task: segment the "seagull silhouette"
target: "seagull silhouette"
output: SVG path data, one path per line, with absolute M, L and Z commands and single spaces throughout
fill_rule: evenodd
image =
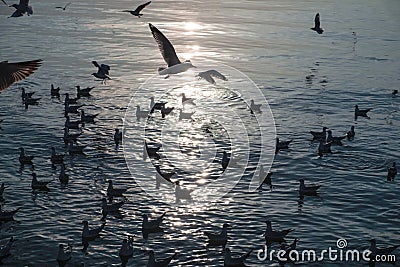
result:
M 318 12 L 315 17 L 314 23 L 315 23 L 314 27 L 313 28 L 309 28 L 315 31 L 319 34 L 322 34 L 324 30 L 321 28 L 320 27 L 320 16 Z
M 140 18 L 143 14 L 140 14 L 141 11 L 152 2 L 150 1 L 148 2 L 138 6 L 135 10 L 124 10 L 121 12 L 127 12 L 131 14 Z
M 42 59 L 30 61 L 12 63 L 8 63 L 8 61 L 4 61 L 0 62 L 0 93 L 14 83 L 24 79 L 30 75 L 36 70 L 40 67 Z
M 110 79 L 109 74 L 110 66 L 103 64 L 99 65 L 96 61 L 92 61 L 92 63 L 95 67 L 99 68 L 98 69 L 97 73 L 93 73 L 91 74 L 97 78 L 101 79 L 104 84 L 105 82 L 105 80 Z
M 9 6 L 9 7 L 13 7 L 17 10 L 9 17 L 18 17 L 23 16 L 26 12 L 28 16 L 33 14 L 33 10 L 31 6 L 29 6 L 29 0 L 20 0 L 19 4 L 14 4 Z M 3 1 L 4 3 L 6 2 L 4 1 Z
M 64 12 L 68 6 L 71 5 L 72 2 L 67 3 L 64 7 L 60 6 L 54 7 L 57 9 L 62 9 Z
M 167 64 L 167 68 L 161 66 L 158 70 L 158 73 L 161 75 L 175 74 L 187 71 L 190 68 L 196 68 L 191 64 L 190 60 L 186 60 L 185 62 L 181 62 L 177 56 L 174 48 L 170 41 L 159 31 L 156 27 L 149 23 L 149 26 L 153 36 L 158 45 L 158 47 L 164 59 Z M 168 78 L 169 76 L 165 77 Z
M 211 84 L 216 84 L 214 78 L 218 78 L 225 81 L 229 80 L 224 76 L 224 75 L 219 72 L 215 70 L 206 70 L 208 71 L 201 72 L 196 75 L 199 79 L 203 79 L 210 83 Z

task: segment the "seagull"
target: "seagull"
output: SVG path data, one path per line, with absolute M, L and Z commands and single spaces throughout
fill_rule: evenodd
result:
M 306 186 L 304 182 L 304 179 L 300 179 L 299 182 L 300 182 L 299 191 L 299 195 L 302 196 L 306 195 L 310 196 L 314 196 L 318 194 L 318 189 L 322 186 L 320 185 L 310 185 Z
M 68 245 L 70 246 L 64 247 L 64 245 L 63 244 L 59 244 L 57 256 L 57 262 L 58 262 L 60 266 L 64 266 L 70 259 L 71 261 L 72 255 L 71 257 L 72 250 L 72 246 Z
M 259 176 L 260 184 L 259 189 L 261 189 L 262 185 L 265 184 L 269 185 L 271 190 L 272 190 L 272 181 L 271 177 L 273 173 L 271 172 L 266 173 L 263 166 L 261 164 L 260 169 Z
M 359 109 L 358 105 L 355 105 L 355 118 L 357 118 L 359 116 L 364 117 L 368 117 L 367 113 L 371 110 L 372 110 L 372 108 L 361 110 Z
M 109 197 L 119 197 L 123 196 L 123 192 L 124 193 L 128 190 L 125 188 L 114 188 L 113 186 L 113 182 L 112 180 L 108 180 L 107 195 Z
M 170 42 L 156 27 L 149 23 L 149 26 L 153 36 L 158 45 L 160 51 L 164 59 L 167 64 L 167 68 L 161 66 L 158 70 L 159 75 L 165 75 L 176 74 L 187 71 L 190 68 L 197 68 L 188 60 L 182 63 L 177 56 L 174 48 Z
M 63 163 L 63 159 L 65 155 L 63 154 L 56 154 L 56 152 L 55 147 L 51 147 L 51 155 L 50 160 L 51 158 L 51 162 L 54 166 L 54 164 L 61 164 Z
M 79 99 L 82 96 L 90 96 L 90 91 L 96 87 L 88 87 L 81 89 L 79 85 L 76 86 L 77 90 L 77 95 Z
M 23 164 L 33 165 L 32 159 L 33 161 L 34 156 L 29 156 L 25 155 L 25 152 L 23 147 L 21 147 L 19 148 L 20 152 L 19 161 L 22 165 Z
M 34 191 L 35 189 L 39 190 L 43 190 L 47 191 L 50 189 L 46 186 L 52 181 L 39 181 L 38 182 L 36 173 L 33 172 L 32 174 L 32 178 L 31 187 Z
M 161 108 L 162 119 L 163 118 L 165 118 L 165 116 L 171 113 L 174 109 L 174 107 L 166 107 L 164 108 L 165 107 Z
M 125 239 L 127 238 L 125 238 L 122 243 L 122 245 L 119 251 L 119 255 L 121 259 L 121 260 L 125 258 L 127 261 L 127 259 L 132 257 L 133 255 L 133 239 L 131 238 Z
M 356 127 L 352 126 L 351 125 L 351 129 L 347 132 L 346 137 L 347 135 L 348 140 L 350 140 L 354 139 L 355 135 L 355 131 L 354 128 Z
M 149 253 L 149 257 L 147 265 L 147 267 L 168 267 L 170 263 L 177 255 L 177 253 L 175 253 L 169 257 L 161 259 L 156 260 L 155 257 L 154 251 L 152 250 L 150 250 Z
M 59 176 L 59 181 L 63 184 L 65 185 L 68 184 L 69 180 L 69 175 L 65 173 L 65 164 L 62 164 L 61 166 L 61 170 Z
M 19 4 L 14 4 L 9 7 L 13 7 L 17 10 L 9 17 L 18 17 L 23 16 L 23 14 L 27 13 L 28 17 L 29 16 L 33 14 L 33 10 L 31 6 L 29 6 L 29 0 L 20 0 Z
M 181 93 L 182 99 L 182 104 L 188 104 L 195 105 L 194 100 L 195 100 L 194 98 L 190 98 L 186 97 L 185 93 Z
M 278 150 L 285 149 L 289 149 L 289 145 L 293 140 L 284 141 L 280 141 L 278 137 L 276 139 L 276 145 L 275 154 L 276 154 L 280 151 Z
M 20 207 L 16 209 L 11 211 L 0 210 L 0 222 L 5 221 L 12 221 L 14 220 L 13 216 L 21 209 Z
M 114 203 L 107 203 L 107 202 L 106 198 L 102 198 L 102 213 L 103 217 L 107 216 L 108 213 L 114 213 L 119 212 L 119 209 L 126 203 L 122 201 Z
M 87 114 L 87 116 L 84 112 L 84 110 L 81 110 L 81 114 L 80 121 L 84 123 L 94 123 L 94 119 L 100 114 L 95 114 L 91 115 Z
M 28 93 L 26 92 L 24 87 L 21 87 L 21 97 L 24 102 L 26 100 L 24 99 L 32 98 L 32 96 L 36 93 L 34 92 L 30 92 Z
M 152 113 L 155 110 L 162 110 L 164 108 L 165 110 L 165 104 L 166 106 L 167 102 L 156 102 L 154 101 L 154 97 L 150 97 L 150 109 Z
M 262 104 L 255 104 L 254 100 L 251 100 L 250 103 L 250 109 L 252 113 L 255 112 L 261 112 L 261 108 Z
M 65 93 L 64 105 L 67 104 L 77 104 L 77 101 L 80 99 L 79 96 L 76 98 L 70 98 L 69 93 Z
M 394 181 L 395 176 L 397 175 L 397 171 L 396 162 L 393 162 L 392 166 L 388 168 L 387 181 Z
M 377 255 L 389 255 L 393 254 L 393 251 L 400 247 L 400 245 L 392 246 L 384 248 L 377 248 L 376 245 L 376 241 L 375 239 L 371 239 L 370 242 L 371 243 L 369 249 L 370 252 L 371 250 L 371 255 L 375 257 Z
M 236 258 L 232 258 L 230 249 L 229 248 L 225 248 L 224 253 L 224 267 L 241 267 L 245 266 L 244 263 L 244 262 L 250 255 L 252 251 L 252 250 L 241 256 Z
M 85 220 L 82 222 L 84 226 L 83 228 L 82 235 L 82 239 L 88 241 L 94 240 L 95 238 L 99 236 L 100 233 L 103 229 L 105 225 L 105 222 L 103 222 L 101 226 L 98 227 L 93 229 L 89 229 L 89 226 L 88 221 Z
M 280 258 L 285 260 L 278 260 L 280 264 L 280 266 L 284 266 L 286 262 L 287 263 L 292 263 L 296 262 L 294 260 L 290 258 L 291 252 L 294 250 L 296 250 L 297 244 L 297 243 L 299 239 L 295 238 L 293 242 L 289 245 L 282 243 L 280 249 L 285 251 L 283 255 L 284 256 Z
M 114 137 L 114 141 L 117 147 L 118 145 L 119 147 L 119 143 L 122 142 L 122 132 L 120 132 L 120 131 L 117 127 L 115 130 Z
M 136 116 L 137 120 L 140 120 L 142 118 L 147 118 L 149 115 L 150 111 L 141 110 L 140 106 L 138 104 L 136 107 Z
M 34 71 L 38 69 L 41 65 L 42 59 L 27 61 L 22 62 L 8 63 L 8 61 L 4 61 L 0 62 L 0 93 L 14 83 L 24 79 L 30 75 L 34 73 Z
M 135 10 L 124 10 L 121 12 L 127 12 L 131 14 L 140 18 L 143 14 L 140 14 L 141 11 L 152 2 L 150 1 L 148 2 L 138 6 Z
M 148 216 L 147 214 L 143 214 L 142 229 L 142 231 L 154 231 L 160 229 L 160 226 L 166 214 L 166 212 L 165 211 L 162 215 L 157 218 L 153 220 L 149 221 Z
M 226 151 L 223 151 L 223 156 L 221 161 L 221 165 L 224 170 L 228 167 L 230 160 Z
M 5 245 L 0 246 L 0 261 L 10 255 L 10 251 L 13 243 L 14 241 L 13 237 L 10 237 L 10 238 Z
M 310 132 L 313 136 L 313 140 L 321 140 L 325 141 L 326 139 L 326 130 L 328 129 L 327 127 L 323 127 L 323 128 L 322 132 L 310 131 Z
M 57 9 L 62 9 L 64 12 L 68 6 L 71 5 L 72 2 L 67 3 L 64 7 L 60 6 L 54 7 Z
M 76 105 L 64 104 L 64 113 L 66 117 L 69 113 L 78 114 L 79 114 L 79 113 L 78 109 L 84 106 L 85 105 Z
M 346 138 L 346 136 L 333 137 L 332 135 L 332 131 L 330 130 L 327 131 L 328 135 L 326 141 L 328 143 L 332 143 L 332 145 L 339 145 L 339 146 L 343 145 L 342 142 L 342 140 Z
M 175 184 L 175 192 L 176 202 L 178 202 L 183 199 L 190 201 L 192 201 L 192 197 L 191 196 L 192 190 L 184 188 L 181 187 L 179 181 L 176 181 Z
M 60 96 L 60 92 L 59 94 L 60 88 L 60 87 L 55 88 L 53 84 L 51 84 L 51 89 L 50 93 L 52 97 L 57 97 L 59 98 Z
M 213 245 L 223 245 L 223 246 L 227 243 L 228 239 L 228 227 L 230 227 L 227 223 L 223 224 L 223 227 L 220 233 L 218 234 L 211 233 L 205 232 L 205 234 L 208 238 L 209 243 Z
M 291 229 L 293 228 L 278 231 L 272 229 L 272 222 L 268 220 L 266 222 L 267 226 L 265 234 L 265 238 L 267 242 L 267 243 L 272 242 L 282 242 L 287 235 L 295 229 Z
M 3 197 L 4 191 L 6 187 L 4 183 L 5 182 L 3 182 L 0 187 L 0 200 L 3 200 Z
M 398 90 L 396 89 L 395 88 L 392 92 L 393 97 L 394 96 L 398 94 Z
M 82 154 L 84 149 L 87 146 L 78 145 L 74 145 L 73 141 L 71 140 L 68 147 L 68 151 L 70 155 L 75 154 Z
M 228 80 L 226 77 L 219 72 L 215 70 L 206 70 L 208 71 L 201 72 L 196 75 L 199 79 L 203 79 L 210 83 L 211 84 L 216 84 L 215 79 L 214 81 L 213 77 L 216 78 L 226 81 Z
M 192 119 L 192 115 L 196 112 L 183 112 L 181 108 L 180 111 L 179 116 L 179 120 L 186 119 Z
M 322 34 L 324 30 L 321 28 L 320 27 L 320 16 L 318 12 L 315 17 L 314 23 L 315 23 L 314 27 L 313 28 L 309 28 L 315 31 L 319 34 Z
M 65 127 L 64 130 L 64 137 L 63 135 L 64 144 L 67 145 L 71 141 L 76 142 L 78 137 L 83 133 L 70 134 L 69 132 L 69 128 L 67 127 Z
M 78 129 L 80 128 L 80 124 L 83 122 L 79 121 L 70 121 L 70 118 L 67 114 L 65 124 L 64 123 L 65 127 L 65 128 L 72 129 Z
M 109 80 L 111 79 L 109 75 L 110 66 L 103 64 L 99 65 L 96 61 L 92 61 L 92 63 L 95 67 L 99 68 L 98 69 L 97 73 L 92 73 L 92 75 L 99 79 L 101 79 L 104 84 L 107 79 Z
M 328 143 L 325 143 L 325 142 L 321 140 L 318 147 L 318 155 L 322 157 L 324 153 L 325 154 L 332 153 L 331 150 L 331 148 L 332 142 Z

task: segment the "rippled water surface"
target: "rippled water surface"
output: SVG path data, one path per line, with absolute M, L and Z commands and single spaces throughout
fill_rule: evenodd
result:
M 387 166 L 399 158 L 399 98 L 391 96 L 391 91 L 399 87 L 400 57 L 400 1 L 263 1 L 155 1 L 143 11 L 144 16 L 140 19 L 119 11 L 135 7 L 136 1 L 76 1 L 64 12 L 53 7 L 65 4 L 60 1 L 31 0 L 35 15 L 7 19 L 13 9 L 0 5 L 0 60 L 19 61 L 42 58 L 44 64 L 34 75 L 3 92 L 0 96 L 0 166 L 0 181 L 7 185 L 2 206 L 6 210 L 21 207 L 14 220 L 0 225 L 1 241 L 13 235 L 16 239 L 9 258 L 3 259 L 3 266 L 55 266 L 58 243 L 74 243 L 73 260 L 66 266 L 74 266 L 83 262 L 88 266 L 121 266 L 118 254 L 122 239 L 128 235 L 134 236 L 134 255 L 127 266 L 145 266 L 148 257 L 143 251 L 153 249 L 160 257 L 172 254 L 175 249 L 179 254 L 170 266 L 223 266 L 222 248 L 208 248 L 204 231 L 216 231 L 227 221 L 231 226 L 228 245 L 235 253 L 261 249 L 264 244 L 265 219 L 271 220 L 276 228 L 295 228 L 286 241 L 299 237 L 298 249 L 326 249 L 330 246 L 335 247 L 337 238 L 345 238 L 350 248 L 367 248 L 369 239 L 376 238 L 381 246 L 400 242 L 400 213 L 399 182 L 386 183 Z M 293 139 L 290 149 L 278 152 L 272 165 L 274 190 L 249 191 L 248 187 L 256 166 L 262 142 L 255 118 L 261 114 L 251 115 L 242 97 L 235 94 L 234 85 L 241 88 L 242 77 L 228 76 L 229 84 L 218 80 L 216 87 L 195 79 L 196 70 L 185 73 L 178 79 L 188 79 L 188 84 L 169 88 L 172 77 L 165 81 L 165 92 L 159 87 L 158 96 L 172 106 L 181 107 L 179 94 L 183 92 L 198 100 L 197 105 L 185 109 L 196 111 L 193 121 L 178 121 L 177 111 L 165 120 L 167 133 L 174 133 L 174 127 L 181 129 L 179 155 L 166 151 L 163 156 L 173 158 L 173 165 L 152 159 L 166 171 L 174 168 L 178 173 L 178 179 L 190 188 L 210 183 L 222 172 L 219 162 L 223 148 L 244 157 L 250 144 L 249 164 L 245 170 L 233 169 L 232 178 L 241 182 L 220 200 L 190 205 L 165 204 L 160 197 L 149 196 L 133 178 L 155 175 L 141 166 L 127 166 L 123 153 L 136 145 L 135 137 L 145 122 L 136 122 L 134 115 L 125 117 L 132 127 L 126 131 L 127 143 L 115 150 L 113 139 L 114 128 L 123 128 L 123 119 L 133 96 L 142 96 L 141 107 L 148 109 L 146 94 L 138 91 L 139 86 L 154 75 L 158 66 L 165 65 L 148 27 L 150 21 L 171 40 L 182 60 L 190 58 L 194 65 L 213 62 L 235 68 L 255 82 L 269 103 L 275 121 L 276 133 L 282 140 Z M 91 97 L 79 100 L 87 114 L 100 113 L 95 124 L 86 124 L 79 142 L 87 146 L 84 155 L 67 157 L 66 164 L 70 180 L 68 187 L 61 186 L 58 180 L 59 167 L 52 169 L 49 159 L 51 145 L 64 152 L 63 136 L 64 118 L 62 99 L 50 98 L 50 83 L 75 96 L 74 85 L 95 86 Z M 120 216 L 108 216 L 102 237 L 91 243 L 86 254 L 81 251 L 82 220 L 88 220 L 90 225 L 101 225 L 101 199 L 106 191 L 108 178 L 114 180 L 116 185 L 130 188 Z M 321 158 L 317 154 L 318 144 L 310 141 L 309 131 L 329 127 L 335 135 L 343 134 L 354 124 L 357 136 L 340 147 L 333 147 L 333 154 Z M 21 145 L 33 156 L 38 180 L 52 180 L 49 193 L 33 193 L 30 187 L 32 170 L 30 166 L 20 167 L 18 156 Z M 140 230 L 143 213 L 160 214 L 167 210 L 163 234 L 153 235 L 144 241 Z M 299 205 L 298 182 L 299 178 L 322 185 L 320 197 L 307 197 Z M 92 59 L 110 65 L 112 80 L 103 85 L 90 74 L 95 71 Z M 208 166 L 196 164 L 196 150 L 213 149 L 218 158 Z M 41 97 L 40 104 L 25 109 L 21 102 L 21 86 Z M 151 142 L 160 142 L 157 128 L 160 118 L 158 112 L 149 123 Z M 230 138 L 237 134 L 235 124 L 243 123 L 248 131 L 243 142 L 230 143 Z M 362 108 L 371 107 L 370 119 L 362 118 L 354 121 L 353 110 L 356 103 Z M 324 34 L 320 35 L 310 30 L 316 12 L 320 12 Z M 279 266 L 278 262 L 260 262 L 254 252 L 247 261 L 247 266 Z M 201 129 L 204 124 L 213 125 L 215 140 L 209 139 Z M 325 261 L 323 266 L 346 266 L 341 263 Z M 264 104 L 262 114 L 269 114 L 269 108 Z M 321 266 L 321 263 L 305 263 L 304 266 Z M 352 263 L 351 266 L 365 266 L 367 263 Z M 274 140 L 274 132 L 270 132 L 268 140 Z M 271 151 L 268 141 L 265 146 Z

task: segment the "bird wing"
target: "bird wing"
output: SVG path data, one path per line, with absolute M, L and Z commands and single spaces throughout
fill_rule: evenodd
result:
M 23 62 L 11 63 L 7 61 L 0 62 L 0 92 L 7 88 L 16 82 L 24 79 L 33 73 L 41 64 L 41 59 L 37 60 Z M 18 11 L 14 12 L 15 13 Z
M 92 64 L 96 67 L 100 69 L 101 68 L 99 64 L 98 65 L 97 61 L 92 61 Z
M 315 17 L 315 21 L 314 19 L 315 24 L 315 28 L 318 28 L 316 29 L 320 28 L 320 16 L 318 12 Z
M 219 72 L 215 70 L 210 70 L 208 71 L 211 76 L 218 78 L 222 80 L 225 80 L 226 82 L 227 79 L 224 75 Z
M 164 59 L 168 65 L 168 67 L 181 63 L 176 54 L 175 50 L 173 46 L 170 42 L 156 27 L 149 23 L 149 26 L 153 35 L 153 36 L 157 43 L 160 51 Z
M 28 6 L 27 5 L 26 10 L 29 15 L 32 15 L 33 14 L 33 10 L 32 6 Z
M 23 14 L 20 10 L 16 9 L 12 15 L 9 17 L 18 17 L 23 16 Z
M 1 0 L 5 5 L 10 6 L 4 1 L 6 0 Z
M 70 2 L 66 4 L 63 9 L 65 9 L 70 5 L 71 5 L 72 2 Z
M 19 5 L 22 7 L 23 6 L 27 7 L 29 3 L 29 0 L 20 0 Z
M 135 12 L 137 12 L 138 13 L 151 3 L 151 1 L 148 2 L 138 6 L 134 11 Z

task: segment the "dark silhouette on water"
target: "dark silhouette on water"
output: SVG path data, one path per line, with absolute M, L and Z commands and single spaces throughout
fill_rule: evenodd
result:
M 95 67 L 99 68 L 98 69 L 97 73 L 93 73 L 91 74 L 97 78 L 101 79 L 104 84 L 106 79 L 110 80 L 109 74 L 110 66 L 103 64 L 99 65 L 96 61 L 92 61 L 92 63 Z
M 315 31 L 319 34 L 322 34 L 324 30 L 320 27 L 320 17 L 319 13 L 317 13 L 314 20 L 314 27 L 310 28 L 311 29 Z
M 150 1 L 148 2 L 138 6 L 135 10 L 124 10 L 121 12 L 127 12 L 131 14 L 140 18 L 143 14 L 140 14 L 141 11 L 152 2 Z
M 387 181 L 394 181 L 396 174 L 397 176 L 397 171 L 396 162 L 393 162 L 391 167 L 388 168 L 387 179 Z
M 31 6 L 29 6 L 29 0 L 20 0 L 19 4 L 14 4 L 9 6 L 9 7 L 13 7 L 17 10 L 9 17 L 18 17 L 23 16 L 26 12 L 28 16 L 29 16 L 33 14 L 33 10 Z M 5 3 L 4 0 L 3 2 Z
M 38 59 L 39 60 L 26 61 L 24 62 L 8 63 L 8 61 L 4 61 L 0 62 L 0 93 L 14 83 L 24 79 L 28 77 L 29 75 L 33 74 L 35 70 L 36 70 L 40 67 L 42 60 Z
M 363 110 L 359 109 L 358 105 L 355 105 L 355 109 L 354 113 L 355 119 L 356 121 L 358 117 L 364 117 L 368 118 L 370 117 L 366 114 L 371 110 L 373 109 L 371 108 L 365 109 Z
M 68 6 L 71 5 L 72 2 L 67 3 L 64 7 L 60 6 L 54 7 L 57 9 L 62 9 L 64 12 Z

